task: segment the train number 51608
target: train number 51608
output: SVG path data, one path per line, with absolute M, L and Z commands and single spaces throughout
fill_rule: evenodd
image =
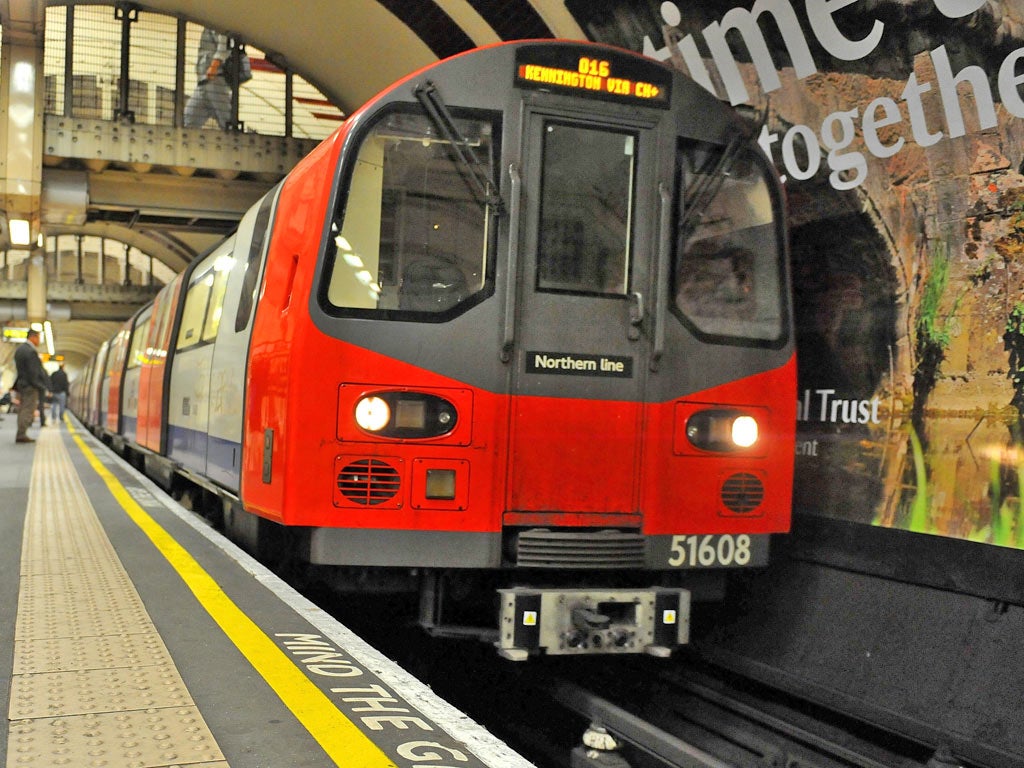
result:
M 685 567 L 744 566 L 750 564 L 752 559 L 751 538 L 748 534 L 733 535 L 673 535 L 670 547 L 671 555 L 668 560 L 668 565 L 675 567 Z

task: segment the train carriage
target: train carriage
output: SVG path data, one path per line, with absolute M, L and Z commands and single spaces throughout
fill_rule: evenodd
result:
M 120 434 L 122 417 L 121 408 L 121 391 L 128 345 L 131 333 L 132 319 L 125 322 L 120 331 L 110 340 L 100 386 L 99 409 L 99 426 L 105 431 L 111 434 Z
M 163 448 L 164 385 L 166 361 L 175 309 L 181 284 L 180 277 L 173 280 L 163 288 L 154 300 L 151 324 L 142 359 L 139 381 L 138 446 L 150 455 L 158 455 Z
M 141 440 L 139 429 L 140 394 L 141 376 L 146 353 L 146 346 L 153 316 L 153 305 L 147 305 L 130 322 L 130 338 L 126 352 L 121 388 L 121 416 L 119 434 L 127 441 L 138 444 Z
M 84 407 L 83 419 L 91 428 L 98 429 L 101 422 L 102 381 L 106 370 L 106 361 L 111 340 L 103 341 L 95 357 L 90 360 L 86 391 L 83 393 Z
M 795 431 L 795 364 L 784 219 L 778 180 L 743 120 L 681 74 L 629 52 L 581 42 L 523 42 L 482 48 L 433 65 L 384 91 L 350 118 L 245 215 L 236 233 L 180 276 L 165 375 L 164 465 L 219 492 L 227 529 L 254 547 L 268 536 L 299 560 L 328 568 L 337 584 L 408 586 L 421 591 L 421 619 L 434 633 L 479 631 L 505 655 L 664 652 L 686 639 L 690 594 L 731 570 L 765 564 L 770 534 L 788 531 Z M 498 615 L 467 630 L 467 618 L 494 601 Z

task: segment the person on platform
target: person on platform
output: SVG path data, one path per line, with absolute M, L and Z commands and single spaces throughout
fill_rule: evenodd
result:
M 60 363 L 58 369 L 51 374 L 50 379 L 50 391 L 53 397 L 51 416 L 52 420 L 58 425 L 62 423 L 64 414 L 66 409 L 69 386 L 69 382 L 64 363 Z
M 228 36 L 204 27 L 200 40 L 195 69 L 198 82 L 185 107 L 184 118 L 185 126 L 189 128 L 201 128 L 210 118 L 214 119 L 222 130 L 227 130 L 231 117 L 232 90 L 223 69 L 229 53 Z
M 36 348 L 40 342 L 40 332 L 35 329 L 29 329 L 25 343 L 20 345 L 14 354 L 17 376 L 14 387 L 19 393 L 20 400 L 15 443 L 31 443 L 36 442 L 27 435 L 28 428 L 32 423 L 39 404 L 49 386 L 49 381 Z

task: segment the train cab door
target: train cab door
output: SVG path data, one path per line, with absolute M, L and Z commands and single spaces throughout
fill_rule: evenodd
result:
M 513 214 L 518 208 L 518 283 L 514 318 L 513 343 L 508 510 L 533 513 L 638 514 L 638 481 L 648 345 L 639 329 L 651 291 L 651 213 L 657 184 L 639 182 L 653 177 L 657 143 L 653 127 L 624 119 L 597 120 L 534 110 L 525 116 L 520 191 L 513 181 Z

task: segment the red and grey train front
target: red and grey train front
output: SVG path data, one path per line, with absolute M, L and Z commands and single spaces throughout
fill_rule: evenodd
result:
M 329 511 L 291 516 L 291 522 L 310 526 L 308 558 L 314 562 L 350 566 L 388 566 L 435 574 L 428 597 L 435 602 L 477 577 L 499 591 L 498 648 L 511 659 L 534 653 L 665 653 L 687 639 L 690 574 L 765 564 L 770 534 L 789 530 L 796 394 L 784 224 L 776 176 L 738 117 L 682 75 L 623 51 L 570 42 L 499 45 L 441 62 L 387 91 L 353 119 L 341 150 L 330 220 L 308 306 L 317 341 L 292 344 L 289 365 L 316 370 L 305 409 L 337 413 L 332 431 L 291 450 L 289 462 L 332 467 L 332 503 Z M 322 493 L 304 490 L 298 476 L 286 495 L 298 510 L 322 507 Z

